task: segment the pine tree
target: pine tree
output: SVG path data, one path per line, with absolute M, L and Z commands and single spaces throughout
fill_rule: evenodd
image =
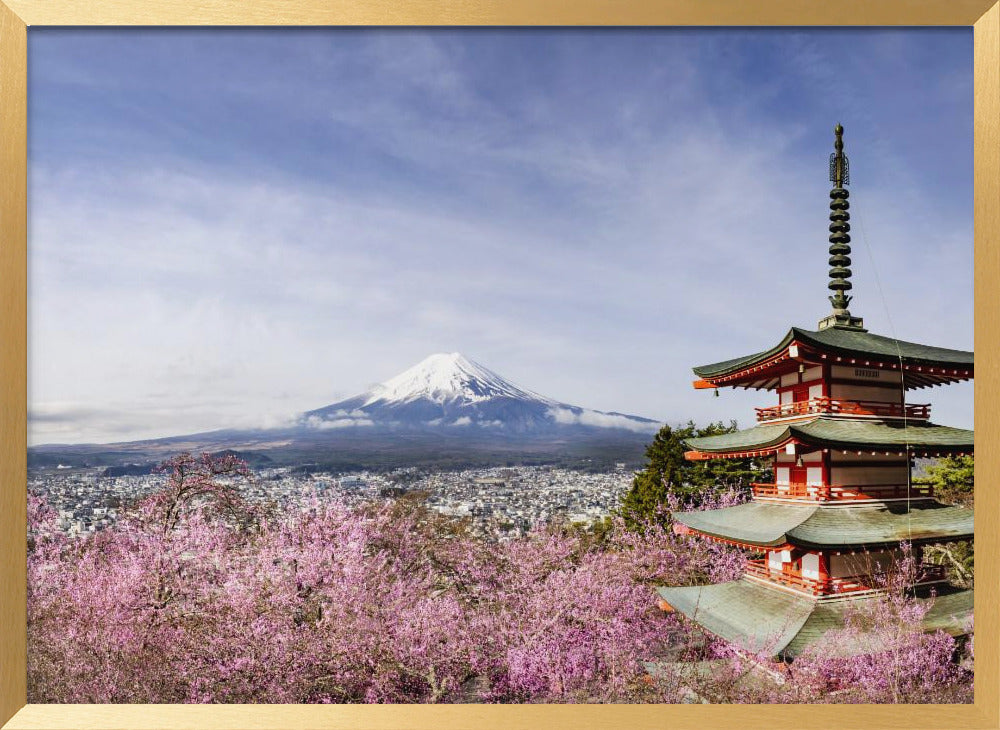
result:
M 972 507 L 974 502 L 974 456 L 955 456 L 941 458 L 927 468 L 924 476 L 916 482 L 933 487 L 935 497 L 946 504 L 954 504 Z M 974 558 L 974 545 L 970 540 L 954 543 L 925 546 L 924 557 L 929 562 L 946 566 L 950 581 L 961 587 L 973 588 Z
M 974 458 L 970 456 L 943 457 L 927 468 L 925 476 L 917 482 L 932 486 L 936 497 L 945 503 L 973 506 L 974 496 Z
M 635 477 L 631 488 L 623 497 L 620 512 L 630 526 L 649 520 L 660 521 L 670 494 L 687 502 L 696 504 L 707 490 L 749 489 L 751 481 L 766 481 L 767 466 L 759 460 L 745 459 L 715 459 L 700 461 L 689 461 L 684 458 L 686 439 L 730 433 L 738 429 L 734 420 L 728 425 L 718 422 L 699 428 L 692 422 L 681 428 L 663 426 L 646 449 L 647 464 Z

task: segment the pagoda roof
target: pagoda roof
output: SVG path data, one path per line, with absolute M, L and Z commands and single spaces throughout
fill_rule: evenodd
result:
M 729 433 L 685 440 L 688 446 L 701 454 L 726 455 L 730 456 L 775 451 L 790 443 L 849 451 L 887 451 L 901 453 L 907 450 L 926 450 L 933 453 L 956 453 L 971 452 L 974 447 L 974 431 L 937 425 L 924 421 L 881 420 L 818 415 L 813 418 L 791 422 L 768 423 Z
M 922 499 L 917 501 L 879 502 L 859 506 L 825 505 L 790 505 L 754 501 L 721 509 L 674 513 L 673 517 L 679 523 L 702 534 L 733 542 L 760 547 L 773 547 L 789 544 L 810 548 L 856 548 L 909 541 L 951 540 L 973 538 L 973 510 L 964 507 L 943 505 L 933 500 Z
M 974 353 L 970 351 L 956 350 L 903 341 L 857 329 L 833 326 L 822 330 L 814 331 L 792 327 L 779 343 L 769 349 L 749 355 L 693 368 L 696 375 L 713 383 L 720 379 L 734 385 L 741 376 L 751 377 L 747 371 L 760 371 L 766 366 L 774 365 L 776 358 L 787 359 L 784 355 L 791 344 L 795 343 L 815 352 L 859 360 L 870 367 L 898 367 L 901 357 L 905 366 L 907 387 L 924 387 L 937 384 L 965 380 L 973 377 Z M 936 372 L 924 371 L 923 368 L 933 368 Z M 803 353 L 803 358 L 814 359 Z M 763 387 L 775 387 L 769 383 Z M 756 381 L 761 375 L 754 375 Z
M 766 652 L 770 655 L 790 659 L 800 655 L 807 647 L 821 640 L 827 632 L 844 627 L 847 614 L 857 608 L 860 601 L 879 600 L 875 597 L 833 601 L 818 601 L 744 578 L 736 581 L 706 586 L 674 587 L 659 587 L 656 592 L 674 609 L 699 624 L 711 633 L 754 653 Z M 917 600 L 934 600 L 921 622 L 926 631 L 942 630 L 955 636 L 967 633 L 973 610 L 973 591 L 942 587 L 936 597 L 930 598 L 924 588 Z M 847 648 L 849 654 L 878 650 L 870 644 L 861 643 Z

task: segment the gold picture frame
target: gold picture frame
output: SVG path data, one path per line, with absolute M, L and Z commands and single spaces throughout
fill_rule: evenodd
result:
M 185 705 L 26 705 L 26 318 L 27 30 L 28 26 L 353 25 L 561 25 L 784 26 L 871 25 L 902 26 L 974 26 L 975 90 L 975 336 L 980 357 L 975 398 L 975 425 L 980 445 L 1000 440 L 1000 295 L 1000 41 L 1000 4 L 993 0 L 845 0 L 833 2 L 710 0 L 589 0 L 534 2 L 527 0 L 398 0 L 366 4 L 361 0 L 105 0 L 0 0 L 0 327 L 0 700 L 0 723 L 5 728 L 268 728 L 371 727 L 446 728 L 585 727 L 674 728 L 739 727 L 1000 728 L 1000 652 L 998 558 L 1000 499 L 991 479 L 1000 475 L 1000 453 L 981 448 L 977 462 L 978 500 L 979 584 L 976 592 L 977 638 L 975 704 L 915 706 L 645 706 L 463 705 L 459 706 Z

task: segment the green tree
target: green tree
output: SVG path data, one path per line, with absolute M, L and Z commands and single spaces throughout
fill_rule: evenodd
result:
M 935 496 L 944 503 L 961 505 L 970 507 L 974 506 L 974 456 L 957 456 L 940 458 L 925 470 L 925 476 L 915 482 L 933 487 Z M 943 565 L 947 568 L 951 582 L 962 587 L 973 587 L 974 545 L 970 540 L 961 542 L 926 546 L 924 550 L 924 557 L 928 562 Z
M 686 439 L 731 433 L 738 429 L 734 420 L 728 425 L 718 422 L 699 428 L 692 421 L 682 428 L 674 428 L 668 425 L 663 426 L 646 449 L 647 462 L 643 470 L 636 474 L 632 486 L 623 498 L 620 511 L 628 524 L 634 525 L 645 520 L 656 519 L 663 509 L 670 495 L 697 503 L 706 490 L 749 489 L 750 482 L 766 480 L 767 467 L 761 460 L 747 459 L 718 459 L 691 461 L 684 458 L 684 453 L 689 450 L 685 443 Z
M 948 580 L 953 584 L 963 588 L 972 588 L 974 584 L 974 543 L 970 541 L 961 541 L 956 543 L 936 544 L 924 546 L 923 551 L 923 559 L 928 564 L 945 566 L 947 572 Z
M 932 486 L 936 497 L 945 503 L 973 506 L 974 500 L 974 456 L 956 456 L 938 459 L 935 464 L 928 467 L 924 477 L 918 480 L 917 483 Z

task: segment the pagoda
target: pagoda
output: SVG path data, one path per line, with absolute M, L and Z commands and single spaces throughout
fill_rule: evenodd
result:
M 761 352 L 695 368 L 695 388 L 739 387 L 777 392 L 777 405 L 757 409 L 757 425 L 747 430 L 688 440 L 688 460 L 759 457 L 771 461 L 773 482 L 752 484 L 752 501 L 729 508 L 673 514 L 676 531 L 735 545 L 756 553 L 740 580 L 715 585 L 658 588 L 661 609 L 679 612 L 712 633 L 747 650 L 791 660 L 830 629 L 841 626 L 850 607 L 879 596 L 885 577 L 902 556 L 902 542 L 910 543 L 919 568 L 910 588 L 918 598 L 936 596 L 923 622 L 928 630 L 941 628 L 955 635 L 964 633 L 972 612 L 972 591 L 950 587 L 940 566 L 920 565 L 922 546 L 973 538 L 973 510 L 939 503 L 927 487 L 913 484 L 911 473 L 915 458 L 973 454 L 973 431 L 931 424 L 929 405 L 906 403 L 906 392 L 973 379 L 973 353 L 906 342 L 866 331 L 863 321 L 849 312 L 851 281 L 848 160 L 843 150 L 843 127 L 837 124 L 830 164 L 829 286 L 833 310 L 812 331 L 793 326 L 777 344 Z

